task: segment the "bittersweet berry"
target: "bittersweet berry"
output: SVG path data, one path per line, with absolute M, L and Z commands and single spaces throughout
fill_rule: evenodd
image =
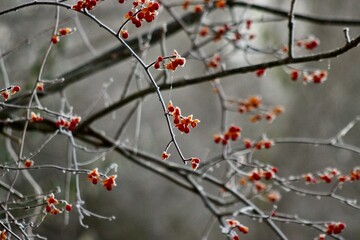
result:
M 123 39 L 127 39 L 129 36 L 129 34 L 127 30 L 122 29 L 120 32 L 120 34 Z
M 70 212 L 72 209 L 72 205 L 70 204 L 66 204 L 65 209 L 66 211 Z
M 116 184 L 115 180 L 117 176 L 118 175 L 113 175 L 111 176 L 110 176 L 107 178 L 103 180 L 103 186 L 109 191 L 111 191 Z
M 164 151 L 162 154 L 162 159 L 165 160 L 169 158 L 171 154 L 168 153 Z
M 32 167 L 34 163 L 35 162 L 29 159 L 26 159 L 24 163 L 24 166 L 27 168 Z

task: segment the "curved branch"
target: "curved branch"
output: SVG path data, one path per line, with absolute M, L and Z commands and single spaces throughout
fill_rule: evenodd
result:
M 262 68 L 269 68 L 292 64 L 309 62 L 322 60 L 323 59 L 333 58 L 338 56 L 358 46 L 360 42 L 360 36 L 357 37 L 342 47 L 328 52 L 303 57 L 291 58 L 287 58 L 253 65 L 221 71 L 213 74 L 187 79 L 178 80 L 173 82 L 169 84 L 165 83 L 158 85 L 161 90 L 175 89 L 201 83 L 211 81 L 220 78 L 237 74 L 241 74 L 255 71 Z M 101 118 L 115 110 L 120 108 L 140 97 L 143 97 L 156 91 L 155 87 L 149 87 L 149 88 L 142 90 L 132 94 L 120 101 L 114 103 L 108 107 L 96 113 L 91 116 L 80 125 L 83 127 L 89 125 L 93 122 Z

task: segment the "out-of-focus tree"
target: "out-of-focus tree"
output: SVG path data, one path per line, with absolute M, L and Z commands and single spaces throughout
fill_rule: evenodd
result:
M 341 61 L 347 52 L 355 52 L 360 40 L 356 32 L 360 19 L 348 17 L 330 3 L 322 7 L 323 15 L 312 13 L 313 4 L 293 0 L 273 2 L 232 0 L 186 0 L 157 2 L 152 0 L 116 1 L 78 0 L 53 0 L 49 1 L 8 2 L 0 4 L 0 47 L 1 89 L 0 114 L 1 146 L 0 177 L 1 197 L 0 239 L 65 238 L 104 239 L 264 239 L 299 239 L 299 230 L 304 239 L 354 239 L 360 206 L 357 202 L 356 190 L 360 176 L 360 168 L 355 161 L 360 150 L 354 136 L 360 117 L 356 111 L 355 96 L 356 83 L 348 81 L 349 101 L 343 100 L 352 120 L 334 119 L 342 124 L 331 124 L 330 111 L 339 111 L 335 82 L 345 82 L 333 68 L 356 72 L 356 62 Z M 135 196 L 128 202 L 135 201 L 134 209 L 157 200 L 156 210 L 144 210 L 155 215 L 134 211 L 123 215 L 115 203 L 129 191 L 135 192 L 134 187 L 139 192 L 150 191 L 143 200 Z M 171 223 L 161 220 L 156 226 L 160 214 L 165 212 L 184 220 Z M 161 177 L 149 176 L 139 169 L 127 166 L 128 161 Z M 186 189 L 192 197 L 180 190 L 167 194 L 160 189 Z M 114 229 L 113 220 L 128 230 Z M 78 233 L 90 226 L 88 236 Z M 95 227 L 92 221 L 105 225 L 110 227 Z M 179 197 L 176 205 L 166 202 Z M 137 226 L 130 230 L 129 218 Z M 324 157 L 333 159 L 328 161 L 316 161 Z M 189 233 L 180 231 L 185 225 Z M 304 107 L 294 102 L 306 102 Z M 295 94 L 298 89 L 306 94 Z M 137 179 L 135 185 L 128 179 Z

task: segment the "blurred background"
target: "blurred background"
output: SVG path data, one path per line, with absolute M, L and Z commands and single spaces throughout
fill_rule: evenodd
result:
M 111 192 L 99 186 L 94 186 L 83 178 L 81 182 L 81 193 L 87 209 L 102 215 L 117 217 L 112 222 L 93 217 L 87 217 L 83 220 L 90 228 L 80 227 L 77 211 L 71 211 L 69 225 L 64 225 L 64 215 L 48 216 L 35 232 L 50 239 L 75 239 L 86 240 L 109 239 L 201 239 L 205 227 L 210 223 L 211 215 L 198 196 L 179 187 L 154 173 L 142 168 L 113 152 L 107 152 L 103 158 L 88 168 L 106 169 L 112 162 L 118 165 L 117 187 Z M 291 81 L 286 69 L 281 67 L 269 69 L 264 77 L 259 78 L 253 73 L 230 76 L 220 79 L 226 95 L 241 98 L 259 95 L 268 106 L 283 105 L 287 111 L 271 124 L 264 122 L 253 124 L 248 121 L 248 117 L 234 113 L 229 114 L 229 124 L 237 124 L 243 128 L 243 136 L 256 139 L 265 133 L 271 139 L 283 137 L 307 137 L 317 139 L 327 139 L 334 136 L 359 114 L 360 86 L 359 48 L 333 59 L 303 64 L 295 66 L 301 68 L 328 70 L 328 80 L 322 84 L 316 85 Z M 23 90 L 30 90 L 36 80 L 41 62 L 51 37 L 55 19 L 55 8 L 51 6 L 34 6 L 0 16 L 0 48 L 2 53 L 11 52 L 2 58 L 11 84 L 21 86 Z M 170 98 L 176 106 L 180 106 L 184 115 L 194 114 L 202 123 L 188 135 L 178 135 L 177 139 L 185 156 L 197 156 L 205 161 L 221 152 L 221 146 L 213 144 L 213 134 L 220 133 L 220 105 L 210 83 L 204 83 L 162 92 L 166 103 Z M 60 9 L 60 27 L 72 27 L 78 30 L 54 45 L 45 68 L 44 77 L 50 79 L 60 76 L 81 65 L 120 45 L 116 39 L 85 17 L 65 9 Z M 279 144 L 269 150 L 256 152 L 254 158 L 278 167 L 281 175 L 285 177 L 323 170 L 327 167 L 335 167 L 346 174 L 359 163 L 359 154 L 326 146 L 291 144 Z M 84 118 L 119 99 L 135 60 L 127 59 L 95 73 L 68 87 L 64 92 L 75 113 Z M 170 138 L 157 96 L 149 95 L 143 100 L 141 109 L 133 117 L 121 138 L 121 142 L 158 156 L 163 152 Z M 295 214 L 305 219 L 324 221 L 343 221 L 348 225 L 342 236 L 348 239 L 355 239 L 360 233 L 357 227 L 360 215 L 357 211 L 332 199 L 305 197 L 281 190 L 282 200 L 277 204 L 279 211 Z M 343 25 L 332 26 L 315 24 L 295 20 L 295 38 L 302 38 L 312 34 L 320 40 L 320 46 L 313 51 L 295 50 L 297 56 L 329 51 L 345 44 Z M 359 19 L 360 6 L 356 0 L 350 1 L 321 0 L 313 1 L 296 1 L 295 12 L 325 18 Z M 253 23 L 252 31 L 257 36 L 251 45 L 262 50 L 277 47 L 287 42 L 287 20 Z M 34 159 L 37 164 L 56 164 L 62 166 L 68 161 L 69 148 L 67 137 L 58 134 Z M 114 0 L 101 1 L 92 13 L 115 31 L 124 21 L 124 14 L 131 8 L 131 2 L 120 4 Z M 253 64 L 275 58 L 264 54 L 251 54 L 225 49 L 221 55 L 227 69 L 247 65 L 246 58 Z M 67 176 L 60 171 L 47 170 L 32 173 L 44 190 L 49 191 L 59 186 L 63 189 Z M 115 131 L 135 103 L 131 103 L 93 124 L 106 133 Z M 202 63 L 189 57 L 186 66 L 171 74 L 173 80 L 203 75 L 205 70 Z M 251 219 L 243 218 L 240 222 L 250 227 L 250 233 L 240 239 L 276 239 L 275 235 L 270 238 L 267 226 Z M 168 55 L 175 49 L 181 54 L 187 51 L 192 44 L 182 30 L 165 40 Z M 291 239 L 313 239 L 318 234 L 307 227 L 290 224 L 278 224 Z M 147 30 L 161 26 L 172 17 L 162 8 L 157 20 L 139 29 L 129 26 L 130 39 Z M 25 153 L 36 151 L 48 135 L 35 132 L 28 132 Z M 246 8 L 238 7 L 233 13 L 252 19 L 266 18 L 274 15 L 253 10 L 250 5 Z M 41 99 L 42 104 L 48 108 L 58 111 L 60 107 L 60 94 L 56 93 Z M 360 185 L 356 182 L 345 185 L 341 192 L 346 197 L 358 199 L 360 190 Z M 274 0 L 264 1 L 248 1 L 284 10 L 289 10 L 289 1 Z M 360 147 L 359 126 L 355 126 L 344 139 L 346 143 Z M 152 62 L 160 53 L 160 48 L 158 44 L 149 47 L 143 57 L 146 63 Z M 6 149 L 4 136 L 0 136 L 0 154 L 3 164 L 12 161 Z M 216 11 L 208 17 L 209 21 L 216 19 L 227 21 L 229 12 L 225 9 Z M 226 239 L 216 222 L 207 239 Z M 130 92 L 134 92 L 139 85 L 143 88 L 148 86 L 148 80 L 141 73 L 138 84 L 131 84 Z M 23 3 L 23 1 L 0 1 L 0 11 Z M 97 155 L 78 151 L 78 160 L 83 163 Z M 360 34 L 360 26 L 350 26 L 349 33 L 352 38 Z M 182 164 L 174 149 L 170 148 L 172 157 L 168 160 Z M 258 205 L 263 209 L 271 211 L 271 204 L 258 201 Z M 179 7 L 174 12 L 179 17 L 188 12 Z M 138 139 L 136 131 L 136 121 L 141 121 Z M 4 87 L 4 71 L 0 76 L 0 87 Z M 329 185 L 321 184 L 318 189 L 328 190 Z M 218 48 L 223 43 L 219 42 L 209 46 Z M 80 32 L 88 36 L 85 44 Z M 166 1 L 167 5 L 182 2 Z M 75 201 L 75 193 L 71 194 L 70 200 Z M 21 176 L 18 184 L 25 184 Z M 22 132 L 14 132 L 19 137 Z

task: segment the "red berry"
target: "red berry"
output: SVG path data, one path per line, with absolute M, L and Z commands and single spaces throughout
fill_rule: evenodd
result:
M 181 124 L 178 126 L 178 130 L 181 132 L 184 132 L 185 128 L 183 124 Z
M 244 145 L 246 149 L 247 147 L 247 149 L 252 147 L 252 143 L 251 140 L 247 139 L 244 139 Z
M 154 2 L 152 6 L 152 7 L 155 11 L 159 9 L 160 5 L 158 4 L 160 3 Z
M 121 36 L 123 39 L 127 39 L 129 37 L 129 33 L 125 30 L 121 30 Z
M 231 135 L 231 139 L 232 141 L 236 141 L 238 137 L 238 135 Z
M 291 80 L 295 81 L 298 80 L 299 74 L 300 73 L 296 70 L 292 70 L 290 74 L 291 78 Z
M 183 58 L 178 58 L 177 60 L 177 64 L 181 66 L 183 66 L 185 63 L 185 59 Z
M 145 16 L 143 12 L 139 12 L 137 15 L 138 19 L 140 20 L 144 18 Z
M 267 150 L 268 149 L 272 146 L 272 142 L 270 141 L 266 141 L 264 142 L 264 146 Z
M 71 204 L 67 204 L 65 207 L 66 211 L 70 212 L 72 209 L 72 205 Z
M 219 143 L 220 143 L 222 139 L 221 136 L 217 135 L 215 135 L 214 138 L 214 142 L 218 144 Z
M 27 159 L 24 164 L 25 167 L 28 168 L 32 166 L 33 166 L 34 162 L 32 160 L 28 159 Z
M 12 93 L 15 93 L 20 91 L 21 90 L 20 86 L 14 86 L 12 89 Z
M 151 22 L 153 20 L 153 16 L 152 15 L 149 15 L 145 16 L 146 23 L 147 22 Z
M 252 21 L 250 20 L 246 20 L 246 29 L 250 29 L 251 27 Z
M 148 11 L 150 12 L 154 12 L 155 10 L 152 5 L 148 7 Z
M 256 75 L 259 77 L 263 76 L 265 73 L 265 69 L 263 68 L 261 68 L 256 71 Z
M 346 224 L 342 222 L 339 222 L 337 226 L 341 229 L 343 230 L 346 226 Z
M 58 36 L 54 35 L 53 35 L 51 39 L 51 42 L 54 44 L 58 43 L 60 40 L 60 38 Z
M 135 24 L 136 29 L 137 28 L 140 28 L 141 26 L 141 22 L 139 21 L 138 20 Z
M 190 128 L 186 126 L 184 129 L 184 131 L 186 134 L 190 132 Z
M 47 204 L 45 208 L 46 212 L 50 212 L 51 211 L 51 207 L 48 205 Z
M 319 42 L 316 40 L 312 40 L 306 43 L 305 44 L 305 48 L 309 50 L 311 50 L 315 48 L 319 45 Z

